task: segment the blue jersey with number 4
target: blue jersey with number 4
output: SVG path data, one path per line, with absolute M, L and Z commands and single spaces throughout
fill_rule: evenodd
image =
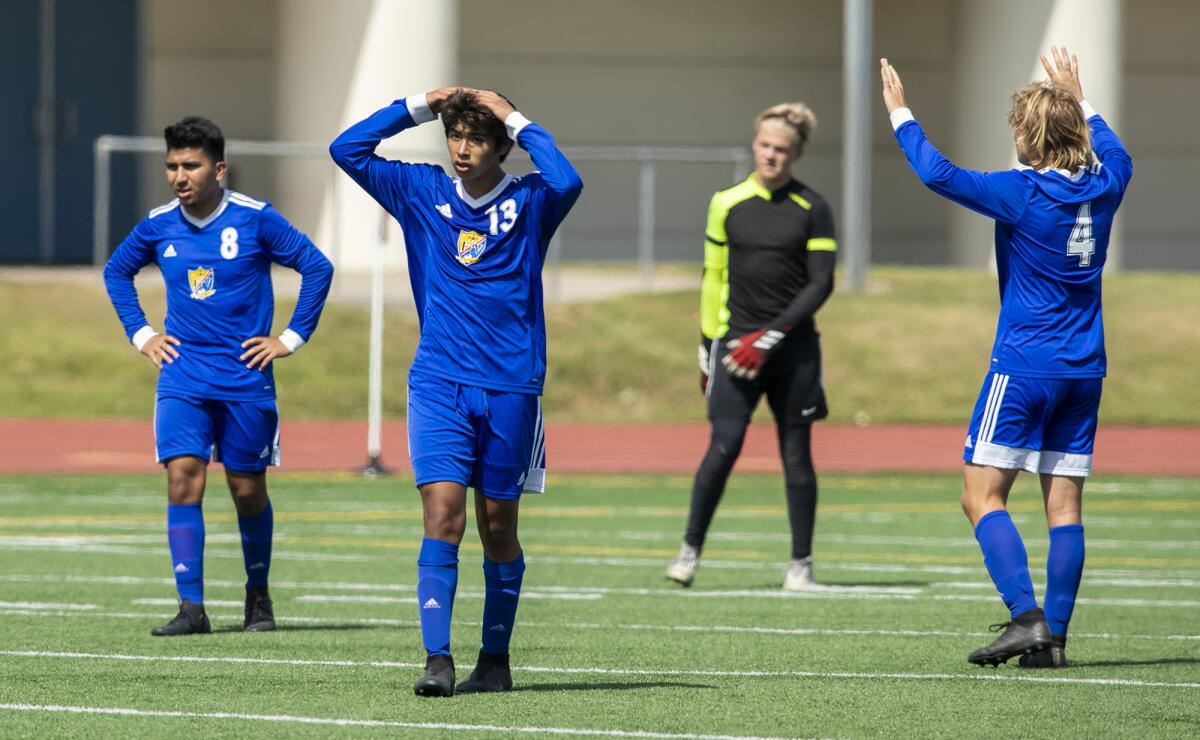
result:
M 266 203 L 226 190 L 221 203 L 206 219 L 197 220 L 185 212 L 177 199 L 151 211 L 116 249 L 104 269 L 106 289 L 130 339 L 148 323 L 134 288 L 133 276 L 151 262 L 157 264 L 165 282 L 167 309 L 164 331 L 179 340 L 179 357 L 172 363 L 163 363 L 158 381 L 158 394 L 233 401 L 275 398 L 273 368 L 249 370 L 240 359 L 244 340 L 270 334 L 275 306 L 270 274 L 272 261 L 294 269 L 302 275 L 301 290 L 288 328 L 306 342 L 316 327 L 332 280 L 333 266 L 311 241 Z
M 516 113 L 508 116 L 509 135 L 529 153 L 537 171 L 521 177 L 505 175 L 492 191 L 476 199 L 467 194 L 459 179 L 449 177 L 440 167 L 387 160 L 373 153 L 379 143 L 403 130 L 435 118 L 421 95 L 394 102 L 346 130 L 329 147 L 334 161 L 398 221 L 404 232 L 410 278 L 422 333 L 410 372 L 413 377 L 430 376 L 498 391 L 540 394 L 546 372 L 546 345 L 540 272 L 551 237 L 581 193 L 582 183 L 577 172 L 557 148 L 548 132 Z
M 1084 107 L 1097 162 L 1078 171 L 1018 169 L 986 173 L 957 168 L 929 143 L 921 126 L 911 119 L 897 126 L 895 134 L 913 170 L 931 190 L 995 220 L 995 247 L 1001 304 L 990 371 L 1017 376 L 1055 378 L 1104 377 L 1106 369 L 1101 302 L 1101 281 L 1113 219 L 1132 175 L 1132 162 L 1120 140 L 1099 115 Z

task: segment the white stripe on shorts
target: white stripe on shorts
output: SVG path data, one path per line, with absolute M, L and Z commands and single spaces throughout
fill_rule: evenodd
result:
M 996 373 L 993 377 L 993 381 L 987 405 L 984 412 L 978 434 L 979 441 L 988 442 L 992 441 L 999 412 L 1007 386 L 1009 376 Z

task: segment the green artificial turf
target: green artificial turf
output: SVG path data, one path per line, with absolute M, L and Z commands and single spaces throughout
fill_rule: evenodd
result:
M 691 485 L 685 476 L 554 476 L 549 494 L 523 500 L 521 533 L 529 564 L 512 647 L 516 690 L 509 694 L 419 700 L 410 690 L 422 663 L 414 587 L 421 511 L 410 480 L 276 474 L 271 477 L 277 536 L 271 588 L 281 629 L 271 634 L 241 634 L 242 565 L 232 505 L 217 486 L 207 502 L 206 597 L 215 635 L 152 639 L 148 629 L 172 616 L 174 592 L 165 543 L 163 481 L 157 476 L 0 477 L 0 737 L 346 737 L 539 736 L 539 731 L 826 737 L 1194 737 L 1200 718 L 1200 480 L 1100 478 L 1090 482 L 1086 496 L 1087 568 L 1068 646 L 1069 670 L 1030 672 L 1009 664 L 994 670 L 967 665 L 965 654 L 992 639 L 985 628 L 1006 618 L 958 505 L 959 480 L 952 476 L 823 476 L 816 542 L 816 576 L 829 589 L 786 598 L 777 590 L 790 548 L 779 476 L 735 476 L 718 512 L 693 589 L 680 589 L 661 577 L 680 540 Z M 463 547 L 452 643 L 462 677 L 469 671 L 479 642 L 482 582 L 479 540 L 470 531 Z M 1039 596 L 1047 541 L 1035 480 L 1024 477 L 1010 507 L 1026 540 Z M 83 714 L 135 710 L 153 714 Z

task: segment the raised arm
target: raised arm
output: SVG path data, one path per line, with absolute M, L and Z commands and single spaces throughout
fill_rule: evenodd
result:
M 398 100 L 348 128 L 331 143 L 329 151 L 333 161 L 358 184 L 390 212 L 396 214 L 413 167 L 402 162 L 388 160 L 375 154 L 375 150 L 382 141 L 404 130 L 435 119 L 437 107 L 455 88 L 441 88 L 430 92 Z
M 548 196 L 547 222 L 543 225 L 549 234 L 554 231 L 577 200 L 583 188 L 582 180 L 577 171 L 557 147 L 553 137 L 543 128 L 515 110 L 509 102 L 497 93 L 485 90 L 471 90 L 480 104 L 487 108 L 498 118 L 505 123 L 510 138 L 529 153 L 534 166 L 540 173 L 549 191 Z
M 1079 74 L 1079 66 L 1077 56 L 1069 53 L 1065 47 L 1051 47 L 1051 58 L 1041 55 L 1041 62 L 1052 83 L 1066 88 L 1072 92 L 1081 106 L 1091 134 L 1093 150 L 1103 166 L 1113 172 L 1121 186 L 1122 191 L 1126 188 L 1132 176 L 1132 161 L 1128 152 L 1118 137 L 1084 97 Z
M 955 202 L 999 221 L 1012 222 L 1020 218 L 1027 204 L 1030 186 L 1023 177 L 1014 171 L 987 173 L 957 167 L 929 142 L 923 130 L 906 104 L 903 87 L 898 74 L 886 59 L 881 59 L 881 70 L 883 97 L 897 140 L 911 167 L 924 184 L 935 192 Z

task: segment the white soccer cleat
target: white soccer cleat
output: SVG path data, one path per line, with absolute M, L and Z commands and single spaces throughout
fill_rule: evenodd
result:
M 698 567 L 700 554 L 699 550 L 689 545 L 685 542 L 681 546 L 678 554 L 667 567 L 665 575 L 668 580 L 674 581 L 686 587 L 691 585 Z
M 785 575 L 782 587 L 783 591 L 805 591 L 813 589 L 817 585 L 813 576 L 811 556 L 801 559 L 792 559 Z

